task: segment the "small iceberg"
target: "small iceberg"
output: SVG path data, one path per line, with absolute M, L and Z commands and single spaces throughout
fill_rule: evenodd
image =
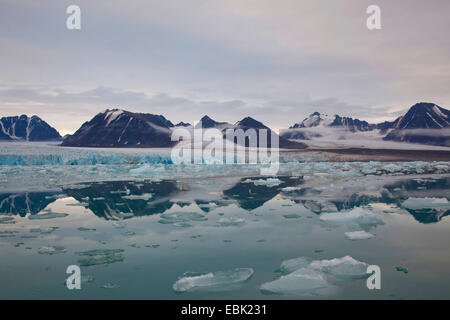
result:
M 378 225 L 383 224 L 383 221 L 379 215 L 361 207 L 357 207 L 349 211 L 334 212 L 321 214 L 320 219 L 322 221 L 336 223 L 349 223 L 353 222 L 362 225 Z
M 198 290 L 217 291 L 233 289 L 235 285 L 238 285 L 248 280 L 252 276 L 254 272 L 252 268 L 236 268 L 231 270 L 205 273 L 198 273 L 194 274 L 190 273 L 186 273 L 174 283 L 173 290 L 177 292 L 184 292 Z
M 40 248 L 39 247 L 38 253 L 41 254 L 46 254 L 50 255 L 64 253 L 67 251 L 64 247 L 60 246 L 44 246 Z
M 160 219 L 158 222 L 162 224 L 171 224 L 177 226 L 183 227 L 187 227 L 190 226 L 189 222 L 196 221 L 206 221 L 207 217 L 202 214 L 194 212 L 170 212 L 172 213 L 167 213 L 161 214 Z
M 256 179 L 258 180 L 247 179 L 241 182 L 244 183 L 252 183 L 256 186 L 261 186 L 274 187 L 279 185 L 283 183 L 280 179 L 276 178 L 269 178 L 265 179 Z
M 333 285 L 330 284 L 327 277 L 331 276 L 340 279 L 359 279 L 368 277 L 366 271 L 369 264 L 357 260 L 348 255 L 344 257 L 327 260 L 312 260 L 306 257 L 302 257 L 286 260 L 282 262 L 280 268 L 276 270 L 284 274 L 281 277 L 275 280 L 262 284 L 260 289 L 263 293 L 286 294 L 319 294 L 318 290 L 328 289 L 327 290 L 333 289 Z
M 245 224 L 245 219 L 241 218 L 229 217 L 222 217 L 224 218 L 220 218 L 218 222 L 218 226 L 222 227 L 239 226 Z
M 374 237 L 374 235 L 368 232 L 364 231 L 354 231 L 352 232 L 347 232 L 345 233 L 345 237 L 350 240 L 358 240 L 369 239 Z
M 282 294 L 283 293 L 302 293 L 313 292 L 319 289 L 328 287 L 329 285 L 323 273 L 310 268 L 301 268 L 287 275 L 283 276 L 276 280 L 262 284 L 260 288 L 261 292 Z

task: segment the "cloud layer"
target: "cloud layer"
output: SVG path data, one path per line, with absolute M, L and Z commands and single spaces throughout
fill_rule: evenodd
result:
M 431 4 L 424 1 L 376 1 L 381 8 L 382 30 L 370 31 L 366 28 L 366 8 L 373 2 L 363 0 L 333 1 L 266 0 L 212 1 L 197 0 L 179 1 L 77 1 L 82 13 L 82 30 L 70 31 L 65 28 L 67 2 L 2 0 L 0 4 L 0 80 L 0 115 L 24 114 L 39 114 L 64 133 L 73 131 L 96 113 L 114 105 L 131 110 L 162 114 L 174 121 L 194 121 L 206 113 L 219 120 L 234 122 L 249 114 L 275 128 L 284 128 L 301 120 L 314 111 L 356 117 L 372 121 L 391 120 L 418 101 L 430 101 L 447 108 L 450 101 L 450 43 L 447 32 L 450 28 L 450 1 L 436 0 Z

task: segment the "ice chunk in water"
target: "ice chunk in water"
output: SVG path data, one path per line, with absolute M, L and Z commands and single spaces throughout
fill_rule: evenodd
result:
M 350 211 L 342 212 L 337 212 L 325 213 L 320 216 L 320 220 L 328 222 L 343 223 L 354 222 L 361 225 L 378 225 L 384 223 L 379 215 L 368 210 L 360 207 L 356 207 Z
M 350 240 L 356 240 L 369 239 L 373 237 L 374 237 L 374 235 L 368 232 L 364 231 L 360 231 L 346 232 L 345 235 L 346 238 Z
M 319 271 L 309 268 L 301 268 L 287 275 L 283 276 L 276 280 L 262 284 L 260 288 L 262 292 L 273 293 L 300 293 L 313 292 L 319 289 L 328 287 L 329 285 L 323 273 Z
M 233 285 L 239 284 L 244 282 L 252 276 L 254 272 L 252 268 L 237 268 L 232 270 L 213 272 L 198 274 L 192 274 L 186 273 L 177 281 L 173 284 L 173 290 L 177 292 L 183 292 L 197 290 L 204 290 L 209 291 L 224 290 L 233 288 Z
M 62 218 L 67 216 L 69 215 L 65 213 L 47 212 L 42 214 L 32 215 L 28 216 L 28 219 L 33 220 L 40 220 L 47 219 Z
M 258 179 L 254 180 L 250 179 L 245 179 L 247 180 L 242 181 L 242 183 L 252 183 L 256 186 L 261 186 L 274 187 L 279 185 L 283 182 L 280 179 L 276 178 L 269 178 L 265 179 Z
M 368 276 L 366 272 L 368 265 L 367 263 L 359 261 L 355 259 L 350 256 L 344 256 L 346 257 L 332 259 L 328 260 L 317 260 L 312 262 L 309 267 L 314 269 L 319 270 L 332 275 L 338 278 L 364 278 Z
M 203 215 L 195 212 L 172 212 L 170 213 L 165 213 L 160 216 L 161 219 L 158 222 L 162 224 L 172 224 L 178 226 L 190 226 L 188 222 L 195 221 L 204 221 L 208 219 Z
M 330 289 L 333 287 L 328 283 L 327 275 L 343 279 L 355 279 L 367 277 L 366 271 L 369 264 L 359 261 L 349 256 L 327 260 L 317 260 L 311 261 L 311 259 L 304 257 L 286 260 L 282 262 L 279 271 L 288 274 L 282 276 L 278 279 L 270 282 L 264 283 L 260 288 L 262 292 L 275 293 L 301 294 L 308 293 L 317 293 L 316 290 L 325 288 Z
M 286 260 L 282 262 L 280 267 L 279 270 L 280 271 L 284 273 L 289 273 L 308 266 L 311 262 L 311 259 L 304 257 L 300 257 L 298 258 L 297 258 Z
M 44 246 L 40 248 L 39 247 L 38 253 L 41 254 L 47 254 L 51 255 L 55 254 L 64 253 L 67 251 L 64 247 L 60 246 Z
M 229 217 L 222 217 L 224 218 L 220 218 L 218 222 L 218 225 L 222 227 L 237 226 L 243 225 L 245 223 L 245 219 L 241 218 Z

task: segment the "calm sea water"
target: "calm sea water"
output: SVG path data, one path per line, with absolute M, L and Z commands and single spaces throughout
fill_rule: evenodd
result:
M 450 178 L 445 175 L 416 175 L 412 176 L 368 177 L 328 181 L 315 185 L 299 176 L 191 179 L 150 181 L 143 179 L 132 181 L 116 181 L 76 184 L 52 191 L 9 192 L 4 190 L 0 195 L 0 299 L 89 299 L 93 298 L 150 299 L 358 299 L 450 299 L 450 208 L 446 202 L 449 198 Z M 332 290 L 269 294 L 260 289 L 261 285 L 281 277 L 276 271 L 284 260 L 303 257 L 313 260 L 340 258 L 348 255 L 359 261 L 380 266 L 381 270 L 381 290 L 367 290 L 366 279 L 340 279 L 326 274 L 326 281 Z M 230 270 L 235 268 L 252 268 L 254 272 L 250 278 L 236 286 L 224 285 L 179 293 L 174 291 L 173 284 L 186 272 L 206 273 Z M 82 275 L 82 290 L 68 290 L 66 286 L 66 267 L 79 264 Z M 335 221 L 322 218 L 328 214 L 352 212 L 357 207 L 376 219 L 353 218 Z M 371 239 L 349 240 L 345 232 L 365 231 L 373 235 Z

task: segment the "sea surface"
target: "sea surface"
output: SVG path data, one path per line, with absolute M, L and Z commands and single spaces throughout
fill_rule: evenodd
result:
M 0 152 L 0 299 L 306 299 L 450 299 L 450 162 L 331 162 L 317 155 L 291 154 L 281 156 L 278 175 L 261 176 L 257 167 L 246 165 L 203 165 L 179 166 L 172 164 L 168 150 L 103 150 L 61 147 L 45 144 L 1 144 Z M 66 268 L 71 265 L 79 266 L 81 271 L 81 290 L 68 290 Z M 380 267 L 381 289 L 368 290 L 366 270 L 371 264 Z

